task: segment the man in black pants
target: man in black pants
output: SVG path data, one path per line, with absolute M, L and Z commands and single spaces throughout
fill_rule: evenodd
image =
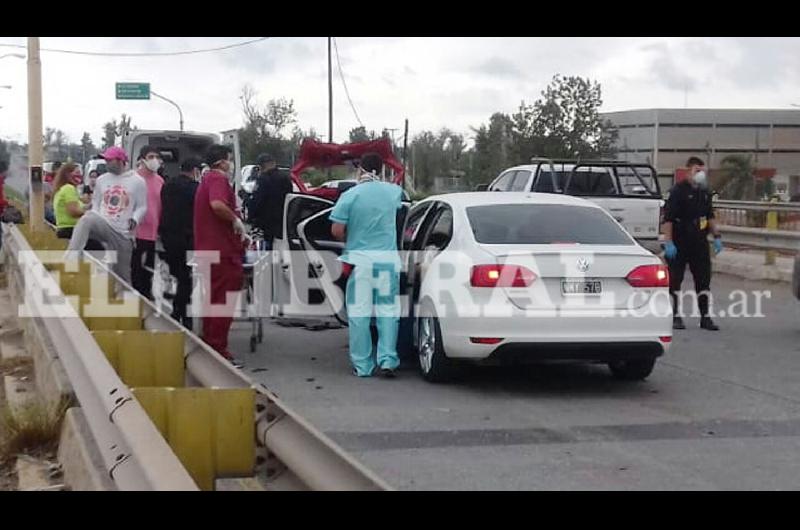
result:
M 708 190 L 706 173 L 703 161 L 695 156 L 688 159 L 689 176 L 686 180 L 674 186 L 665 205 L 664 242 L 665 256 L 668 261 L 670 276 L 670 294 L 673 302 L 673 329 L 686 329 L 679 312 L 677 294 L 681 287 L 687 263 L 693 276 L 701 319 L 700 328 L 715 331 L 719 329 L 709 315 L 709 294 L 711 275 L 710 251 L 707 236 L 709 231 L 714 234 L 714 249 L 716 254 L 722 251 L 721 237 L 715 223 L 711 195 Z
M 202 161 L 197 158 L 190 158 L 183 161 L 180 167 L 180 174 L 176 177 L 168 179 L 161 190 L 162 211 L 159 227 L 159 235 L 163 244 L 170 273 L 177 281 L 177 291 L 173 303 L 172 318 L 181 323 L 188 329 L 192 329 L 192 319 L 186 315 L 186 309 L 191 297 L 192 285 L 191 269 L 187 264 L 187 253 L 193 249 L 193 222 L 194 200 L 200 176 Z

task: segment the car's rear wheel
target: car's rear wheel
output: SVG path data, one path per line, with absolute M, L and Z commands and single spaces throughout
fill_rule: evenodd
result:
M 618 379 L 632 381 L 637 381 L 646 379 L 653 371 L 656 361 L 655 359 L 638 359 L 634 360 L 623 360 L 610 362 L 608 366 L 613 376 Z
M 444 382 L 450 380 L 454 374 L 454 362 L 447 358 L 444 351 L 440 327 L 438 319 L 430 309 L 424 310 L 417 320 L 418 332 L 417 348 L 420 370 L 424 379 L 431 382 Z

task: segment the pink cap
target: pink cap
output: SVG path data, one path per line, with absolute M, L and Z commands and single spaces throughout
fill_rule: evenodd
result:
M 111 160 L 119 160 L 124 162 L 128 162 L 128 157 L 125 151 L 121 147 L 113 146 L 106 149 L 101 156 L 104 159 L 108 161 Z

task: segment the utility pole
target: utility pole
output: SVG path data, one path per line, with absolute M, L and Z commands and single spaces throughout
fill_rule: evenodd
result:
M 392 146 L 394 149 L 395 143 L 395 139 L 394 132 L 400 129 L 396 128 L 388 128 L 386 129 L 391 135 Z
M 30 184 L 29 222 L 33 231 L 44 231 L 44 202 L 42 178 L 43 151 L 42 128 L 41 75 L 40 46 L 39 37 L 28 37 L 27 47 L 28 85 L 28 149 Z
M 407 168 L 406 161 L 407 151 L 408 129 L 408 120 L 406 117 L 405 121 L 404 134 L 403 150 L 402 155 L 402 160 L 404 172 L 403 177 L 402 188 L 405 189 L 405 183 Z
M 329 110 L 329 143 L 333 143 L 333 100 L 332 77 L 332 62 L 331 49 L 332 37 L 328 37 L 328 88 Z

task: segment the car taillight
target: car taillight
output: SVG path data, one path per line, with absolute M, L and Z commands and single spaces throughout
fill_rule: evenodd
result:
M 535 281 L 536 275 L 532 271 L 525 267 L 517 265 L 479 265 L 471 267 L 471 287 L 528 287 Z
M 630 285 L 634 287 L 644 288 L 665 287 L 669 287 L 669 274 L 667 266 L 663 265 L 644 265 L 636 268 L 629 273 L 626 278 Z
M 494 345 L 502 342 L 503 338 L 476 337 L 470 337 L 470 342 L 474 344 Z

